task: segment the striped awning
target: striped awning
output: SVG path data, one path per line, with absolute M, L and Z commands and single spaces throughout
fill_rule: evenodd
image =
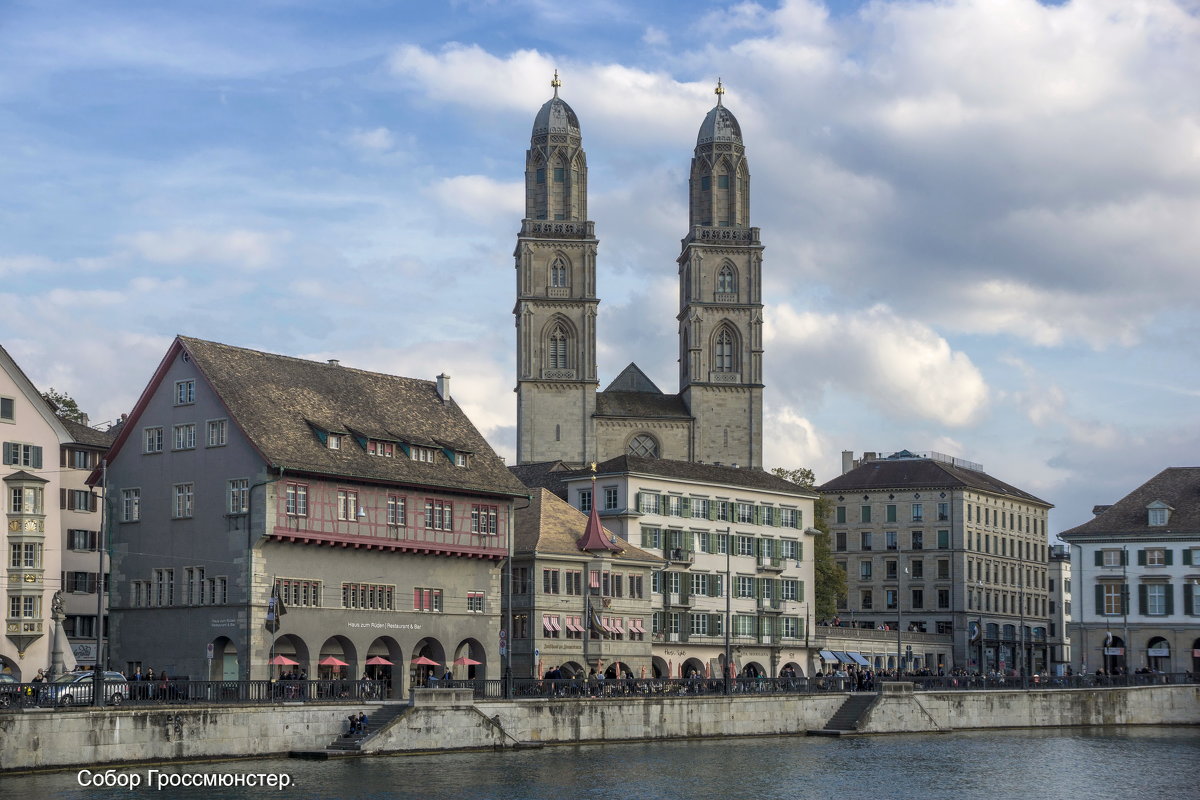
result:
M 819 656 L 823 661 L 830 662 L 837 662 L 837 657 L 832 651 L 826 650 L 819 651 Z

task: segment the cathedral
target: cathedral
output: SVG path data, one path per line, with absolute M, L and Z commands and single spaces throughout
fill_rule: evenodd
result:
M 723 104 L 724 89 L 718 81 L 716 103 L 701 123 L 691 163 L 689 186 L 689 219 L 678 259 L 680 309 L 678 315 L 679 393 L 666 394 L 632 362 L 602 391 L 596 364 L 598 299 L 596 287 L 598 238 L 587 212 L 587 165 L 578 115 L 559 95 L 558 73 L 551 83 L 555 94 L 537 112 L 526 157 L 525 213 L 514 254 L 517 279 L 515 313 L 517 334 L 518 464 L 558 461 L 577 466 L 627 455 L 762 469 L 762 349 L 761 246 L 758 229 L 749 225 L 750 174 L 739 122 Z

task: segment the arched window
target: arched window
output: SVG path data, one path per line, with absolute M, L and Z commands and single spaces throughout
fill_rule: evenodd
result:
M 556 257 L 551 267 L 550 275 L 551 281 L 550 286 L 557 288 L 564 288 L 568 286 L 567 279 L 567 267 L 564 259 L 561 257 Z
M 548 338 L 547 349 L 547 367 L 553 369 L 568 369 L 569 336 L 561 325 L 556 325 L 552 330 Z
M 735 272 L 730 265 L 726 264 L 720 268 L 717 277 L 717 292 L 722 293 L 728 293 L 732 294 L 737 292 L 737 281 Z
M 659 454 L 657 441 L 650 434 L 636 434 L 630 441 L 627 449 L 629 455 L 651 458 L 657 458 Z
M 722 328 L 716 336 L 713 357 L 713 371 L 727 373 L 735 371 L 735 361 L 734 356 L 735 340 L 733 335 L 728 328 Z

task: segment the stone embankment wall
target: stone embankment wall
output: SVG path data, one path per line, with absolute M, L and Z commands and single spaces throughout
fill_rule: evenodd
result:
M 324 749 L 335 737 L 349 714 L 365 710 L 363 704 L 351 706 L 229 706 L 84 709 L 34 709 L 0 714 L 0 771 L 22 770 L 139 761 L 160 761 L 276 755 L 296 749 Z
M 473 701 L 468 690 L 415 690 L 413 706 L 363 746 L 366 753 L 383 753 L 509 747 L 526 743 L 558 744 L 757 735 L 788 735 L 822 728 L 846 699 L 846 694 L 677 698 L 632 698 L 625 700 Z M 144 709 L 32 710 L 0 714 L 0 771 L 155 761 L 265 756 L 323 749 L 337 736 L 347 715 L 371 706 L 286 706 L 256 707 L 217 706 Z M 1200 685 L 1046 691 L 912 692 L 907 684 L 890 685 L 860 720 L 860 733 L 941 732 L 954 730 L 1017 727 L 1127 725 L 1200 725 Z

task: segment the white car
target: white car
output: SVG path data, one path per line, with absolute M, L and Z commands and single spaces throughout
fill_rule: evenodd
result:
M 57 677 L 51 682 L 42 685 L 39 695 L 39 703 L 43 705 L 90 705 L 93 699 L 94 673 L 87 671 L 66 673 Z M 109 671 L 104 673 L 104 687 L 102 691 L 106 704 L 120 705 L 129 694 L 129 686 L 126 677 L 119 672 Z

